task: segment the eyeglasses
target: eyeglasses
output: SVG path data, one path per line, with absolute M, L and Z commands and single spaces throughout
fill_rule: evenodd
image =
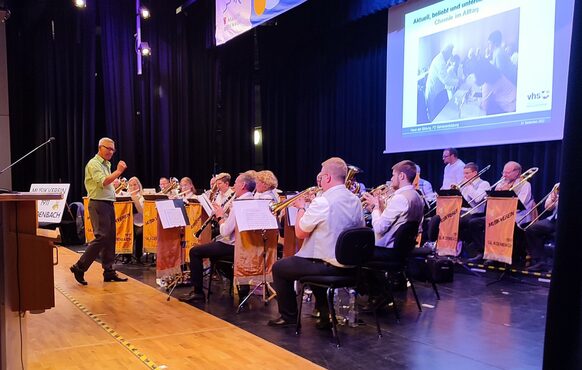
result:
M 117 149 L 113 148 L 103 145 L 101 145 L 101 146 L 110 151 L 114 153 L 116 150 Z

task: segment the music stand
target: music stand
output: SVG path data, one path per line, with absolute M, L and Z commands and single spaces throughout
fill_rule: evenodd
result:
M 267 280 L 267 256 L 269 235 L 273 235 L 272 237 L 276 246 L 276 238 L 278 234 L 278 226 L 276 218 L 271 212 L 269 208 L 270 200 L 255 199 L 241 200 L 234 201 L 232 209 L 232 213 L 236 219 L 237 226 L 242 243 L 242 232 L 260 233 L 262 242 L 262 281 L 254 287 L 240 303 L 236 311 L 238 313 L 249 298 L 256 292 L 259 287 L 263 287 L 262 301 L 265 305 L 276 296 L 276 292 Z M 268 290 L 269 296 L 266 295 Z M 235 265 L 236 263 L 236 255 L 235 257 Z
M 158 218 L 163 229 L 180 228 L 179 265 L 179 271 L 170 275 L 169 282 L 166 288 L 169 292 L 166 300 L 169 301 L 172 294 L 177 285 L 185 281 L 188 277 L 183 270 L 183 251 L 185 244 L 183 228 L 190 223 L 184 206 L 184 202 L 180 199 L 175 199 L 173 200 L 157 201 L 156 206 L 158 213 Z M 163 270 L 160 265 L 163 258 L 159 258 L 158 261 L 157 268 L 161 271 Z M 176 267 L 169 266 L 168 271 Z

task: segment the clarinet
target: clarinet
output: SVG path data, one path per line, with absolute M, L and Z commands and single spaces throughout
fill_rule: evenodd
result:
M 211 224 L 211 222 L 215 220 L 216 218 L 215 214 L 212 214 L 201 226 L 199 230 L 194 233 L 195 238 L 199 238 L 201 234 L 207 226 Z M 235 193 L 234 192 L 221 204 L 221 208 L 222 208 L 234 197 Z

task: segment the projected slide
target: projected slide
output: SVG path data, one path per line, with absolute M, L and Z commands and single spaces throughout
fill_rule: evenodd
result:
M 448 146 L 460 147 L 561 139 L 563 131 L 573 4 L 573 0 L 447 0 L 436 3 L 420 1 L 390 9 L 388 35 L 386 152 L 438 149 Z

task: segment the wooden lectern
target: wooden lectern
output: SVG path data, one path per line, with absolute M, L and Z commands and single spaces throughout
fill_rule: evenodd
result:
M 27 339 L 19 337 L 22 329 L 22 335 L 26 338 L 26 316 L 21 314 L 25 312 L 38 313 L 55 306 L 54 288 L 53 253 L 53 241 L 56 236 L 51 230 L 38 230 L 36 200 L 54 200 L 63 199 L 61 194 L 17 193 L 13 194 L 0 194 L 0 227 L 1 231 L 0 248 L 0 370 L 21 368 L 21 355 L 26 364 L 26 349 L 21 347 L 21 338 L 24 347 Z

